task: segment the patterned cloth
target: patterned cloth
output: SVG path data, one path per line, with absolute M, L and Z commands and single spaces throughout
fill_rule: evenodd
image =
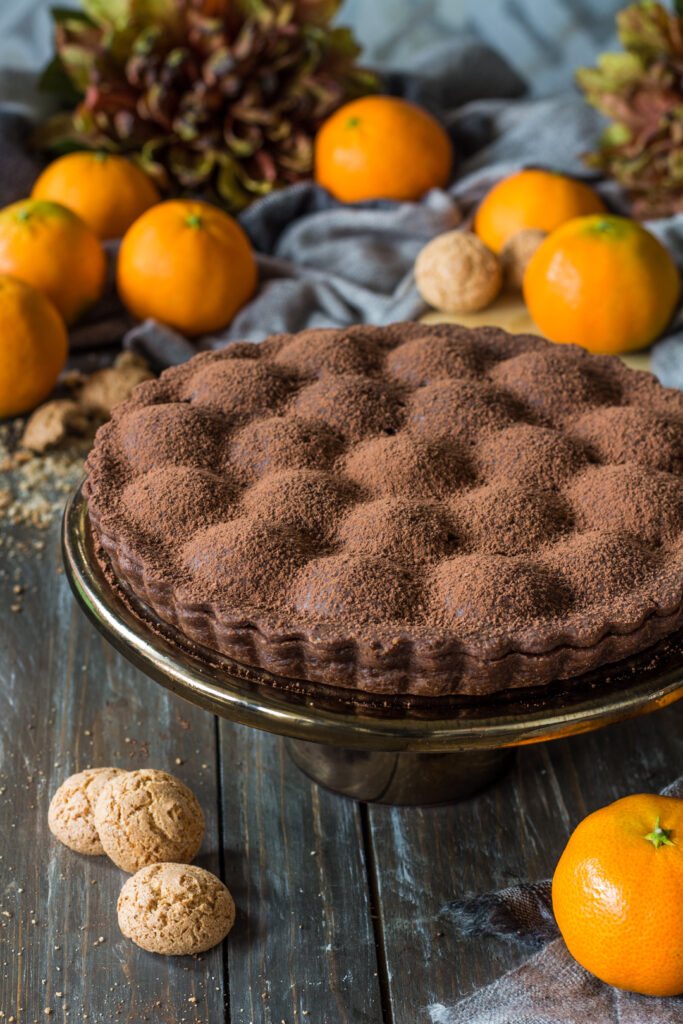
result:
M 515 886 L 500 891 L 453 901 L 445 910 L 461 934 L 484 934 L 514 938 L 527 944 L 544 947 L 521 966 L 451 1007 L 435 1004 L 428 1008 L 432 1024 L 594 1024 L 680 1024 L 683 1020 L 683 997 L 655 998 L 617 990 L 601 982 L 583 968 L 572 958 L 558 932 L 552 913 L 550 880 Z M 663 791 L 663 795 L 683 798 L 683 775 Z

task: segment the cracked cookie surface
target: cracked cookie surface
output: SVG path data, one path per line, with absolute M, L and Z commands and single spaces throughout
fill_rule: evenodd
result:
M 116 865 L 125 871 L 132 873 L 147 865 L 170 861 L 188 863 L 194 858 L 201 844 L 204 830 L 204 818 L 200 805 L 191 790 L 173 775 L 153 769 L 140 769 L 110 780 L 101 790 L 95 808 L 95 822 L 104 851 Z
M 94 810 L 97 799 L 103 787 L 110 781 L 124 774 L 123 770 L 112 767 L 92 768 L 69 776 L 55 793 L 50 804 L 48 814 L 48 824 L 51 832 L 62 843 L 76 852 L 88 855 L 105 855 L 94 820 Z
M 187 955 L 200 953 L 211 948 L 223 940 L 232 927 L 235 917 L 234 901 L 227 887 L 212 873 L 196 866 L 173 863 L 157 863 L 143 868 L 126 881 L 119 896 L 117 907 L 119 925 L 123 934 L 145 950 L 166 955 Z

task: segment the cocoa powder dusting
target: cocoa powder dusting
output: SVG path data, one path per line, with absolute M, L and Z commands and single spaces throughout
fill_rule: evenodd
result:
M 535 336 L 510 336 L 496 329 L 401 324 L 274 336 L 259 347 L 244 344 L 200 356 L 139 389 L 100 431 L 87 465 L 91 521 L 116 571 L 162 618 L 176 622 L 191 638 L 250 664 L 269 665 L 273 671 L 355 687 L 424 693 L 479 692 L 578 672 L 643 646 L 680 624 L 683 595 L 683 394 L 661 388 L 654 378 L 572 346 L 554 346 Z

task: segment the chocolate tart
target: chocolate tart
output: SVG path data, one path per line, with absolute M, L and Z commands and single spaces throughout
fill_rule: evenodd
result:
M 402 323 L 384 327 L 312 330 L 208 352 L 139 386 L 99 432 L 87 463 L 86 493 L 92 531 L 116 576 L 155 615 L 201 645 L 281 676 L 369 692 L 412 695 L 485 694 L 571 678 L 644 649 L 683 626 L 683 393 L 661 387 L 652 375 L 627 369 L 620 360 L 496 329 Z

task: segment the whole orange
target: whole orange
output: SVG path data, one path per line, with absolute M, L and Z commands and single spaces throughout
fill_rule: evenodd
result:
M 596 192 L 584 183 L 560 173 L 537 169 L 525 169 L 502 180 L 485 195 L 476 212 L 474 223 L 474 231 L 488 247 L 498 254 L 507 241 L 520 231 L 528 229 L 537 229 L 550 232 L 569 219 L 606 210 L 603 202 Z
M 68 349 L 68 339 L 64 322 L 51 301 L 44 294 L 25 282 L 7 275 L 0 275 L 0 418 L 15 416 L 28 411 L 44 400 L 50 393 L 65 362 Z
M 0 210 L 0 272 L 13 275 L 41 290 L 50 298 L 67 323 L 71 324 L 101 297 L 106 277 L 106 258 L 100 241 L 80 217 L 62 205 L 47 200 L 25 199 Z
M 401 99 L 385 96 L 367 96 L 344 105 L 325 121 L 317 134 L 315 142 L 315 180 L 339 200 L 346 202 L 373 199 L 415 200 L 432 187 L 445 187 L 450 180 L 453 158 L 451 142 L 445 130 L 437 120 L 416 104 Z
M 558 863 L 552 882 L 552 901 L 557 924 L 571 954 L 584 967 L 609 985 L 647 995 L 668 996 L 683 994 L 683 799 L 642 794 L 625 797 L 589 815 L 575 829 Z
M 62 204 L 77 213 L 101 240 L 120 238 L 134 221 L 147 209 L 161 200 L 156 186 L 142 170 L 124 157 L 100 152 L 81 151 L 64 155 L 53 162 L 42 172 L 33 186 L 32 198 L 51 200 Z
M 252 249 L 246 235 L 234 219 L 216 207 L 202 201 L 168 200 L 149 209 L 127 231 L 120 248 L 117 271 L 117 282 L 120 297 L 132 314 L 140 319 L 151 317 L 189 335 L 196 335 L 220 329 L 225 326 L 252 295 L 256 285 L 257 271 Z
M 551 340 L 561 343 L 574 342 L 597 354 L 613 354 L 634 350 L 647 345 L 659 335 L 672 316 L 679 294 L 679 275 L 671 256 L 658 240 L 635 221 L 611 215 L 593 215 L 568 221 L 546 238 L 532 256 L 524 275 L 523 292 L 530 314 L 541 331 Z

